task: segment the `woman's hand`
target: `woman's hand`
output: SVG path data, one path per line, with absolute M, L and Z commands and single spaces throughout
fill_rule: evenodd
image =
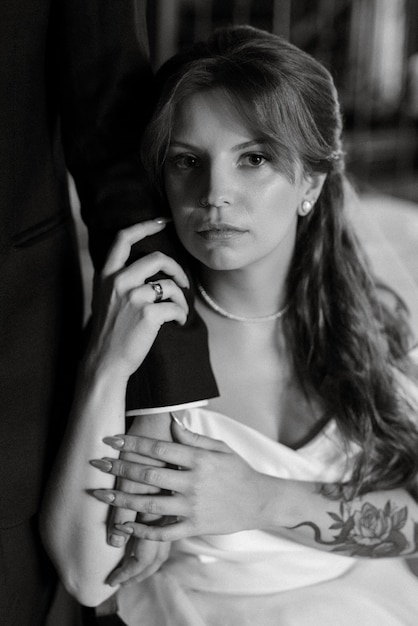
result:
M 160 541 L 171 541 L 190 536 L 205 534 L 226 534 L 259 527 L 261 512 L 268 497 L 265 487 L 264 478 L 268 478 L 255 470 L 243 459 L 223 442 L 195 434 L 176 423 L 171 427 L 176 443 L 136 436 L 123 435 L 104 440 L 115 448 L 166 463 L 172 467 L 160 467 L 122 460 L 109 459 L 108 471 L 116 476 L 122 476 L 132 481 L 172 492 L 172 495 L 160 494 L 140 495 L 113 490 L 97 490 L 92 494 L 100 500 L 115 506 L 134 510 L 138 512 L 173 517 L 178 521 L 164 526 L 150 526 L 134 522 L 118 525 L 118 529 L 131 536 Z
M 155 234 L 165 227 L 166 221 L 161 219 L 136 224 L 119 232 L 102 272 L 95 280 L 95 294 L 93 302 L 94 321 L 93 330 L 88 353 L 88 362 L 94 370 L 101 366 L 110 367 L 127 378 L 139 367 L 152 345 L 161 326 L 166 322 L 174 321 L 184 325 L 188 314 L 188 307 L 182 289 L 189 287 L 188 277 L 177 262 L 160 252 L 151 253 L 126 267 L 125 264 L 129 257 L 133 244 L 148 236 Z M 161 301 L 156 302 L 156 292 L 152 285 L 145 282 L 160 271 L 171 278 L 158 280 L 163 292 Z

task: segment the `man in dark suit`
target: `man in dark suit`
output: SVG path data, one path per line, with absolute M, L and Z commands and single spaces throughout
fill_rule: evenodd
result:
M 55 586 L 55 575 L 41 547 L 37 529 L 37 514 L 45 481 L 65 426 L 80 347 L 82 303 L 76 242 L 68 197 L 66 167 L 75 179 L 83 217 L 89 229 L 90 250 L 97 270 L 101 266 L 116 229 L 156 213 L 138 162 L 138 145 L 150 102 L 151 74 L 148 57 L 144 0 L 2 0 L 0 11 L 0 160 L 0 482 L 0 623 L 4 626 L 35 626 L 44 624 Z M 166 400 L 156 394 L 149 402 L 163 404 L 178 400 L 173 395 Z M 194 400 L 186 394 L 177 401 Z M 154 366 L 161 358 L 157 349 Z

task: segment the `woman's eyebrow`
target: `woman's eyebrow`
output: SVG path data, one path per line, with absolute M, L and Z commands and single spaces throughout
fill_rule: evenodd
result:
M 257 145 L 262 145 L 266 143 L 263 138 L 257 138 L 252 140 L 251 140 L 240 143 L 232 147 L 232 151 L 237 151 L 251 147 Z M 199 147 L 189 143 L 182 141 L 173 139 L 175 140 L 170 142 L 169 147 L 179 148 L 186 149 L 199 150 Z
M 257 145 L 262 145 L 266 143 L 264 139 L 262 138 L 258 138 L 251 140 L 238 144 L 232 148 L 233 151 L 237 151 L 251 147 Z
M 187 149 L 198 150 L 198 147 L 188 143 L 178 140 L 174 140 L 170 142 L 169 147 L 170 148 L 174 147 L 177 148 Z

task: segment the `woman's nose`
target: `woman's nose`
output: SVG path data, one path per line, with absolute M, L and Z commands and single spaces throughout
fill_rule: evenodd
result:
M 220 207 L 232 204 L 233 200 L 233 183 L 231 175 L 226 170 L 225 166 L 220 165 L 214 165 L 209 169 L 206 180 L 199 198 L 199 204 L 203 207 Z

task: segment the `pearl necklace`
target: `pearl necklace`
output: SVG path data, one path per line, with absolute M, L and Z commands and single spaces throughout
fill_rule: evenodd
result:
M 221 316 L 234 321 L 243 322 L 258 323 L 267 322 L 279 319 L 285 314 L 288 309 L 288 305 L 287 305 L 275 313 L 263 316 L 253 317 L 238 316 L 228 312 L 215 302 L 208 294 L 200 283 L 197 283 L 197 288 L 203 299 L 209 307 Z

